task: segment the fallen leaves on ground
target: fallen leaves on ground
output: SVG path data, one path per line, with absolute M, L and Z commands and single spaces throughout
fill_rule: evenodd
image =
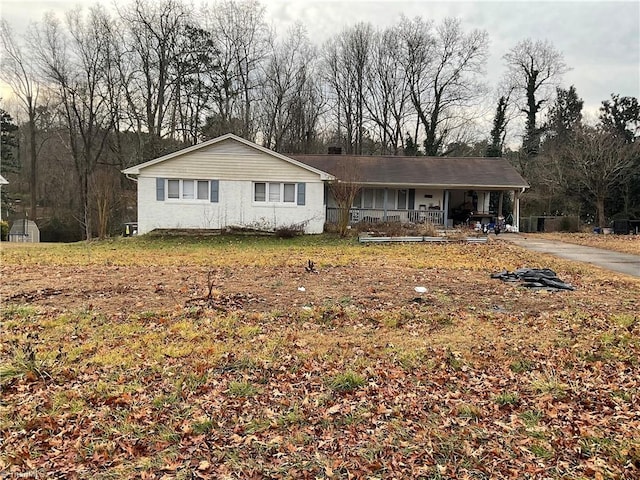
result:
M 266 243 L 267 259 L 260 256 L 252 241 L 236 240 L 236 247 L 214 243 L 188 247 L 174 259 L 160 244 L 152 247 L 164 253 L 156 266 L 144 250 L 137 265 L 116 265 L 114 253 L 96 254 L 87 265 L 45 250 L 24 249 L 28 263 L 16 257 L 2 265 L 2 321 L 0 430 L 2 437 L 0 474 L 68 478 L 474 478 L 637 478 L 640 473 L 639 281 L 617 274 L 602 279 L 600 271 L 502 244 L 442 246 L 370 246 Z M 489 279 L 491 270 L 550 267 L 578 288 L 574 292 L 537 292 Z M 304 271 L 310 257 L 316 263 L 317 275 Z M 415 285 L 428 287 L 416 302 Z M 119 253 L 131 254 L 133 243 Z

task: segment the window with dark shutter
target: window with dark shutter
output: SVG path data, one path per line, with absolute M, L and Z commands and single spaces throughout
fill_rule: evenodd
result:
M 210 202 L 213 203 L 218 203 L 219 201 L 219 181 L 217 180 L 211 180 L 210 183 L 211 189 Z
M 156 197 L 157 201 L 164 201 L 165 199 L 165 179 L 163 178 L 156 178 Z

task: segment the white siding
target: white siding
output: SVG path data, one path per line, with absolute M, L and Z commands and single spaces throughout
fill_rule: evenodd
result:
M 229 139 L 204 148 L 172 158 L 157 164 L 145 168 L 141 171 L 141 175 L 165 178 L 178 178 L 263 181 L 308 182 L 319 181 L 319 175 L 308 170 L 233 140 Z
M 441 209 L 445 208 L 444 207 L 444 190 L 425 189 L 421 189 L 417 188 L 415 192 L 415 209 L 419 209 L 423 204 L 426 210 L 430 207 Z M 432 197 L 427 197 L 430 195 Z
M 325 220 L 325 208 L 323 204 L 324 186 L 317 176 L 311 181 L 306 182 L 306 192 L 305 205 L 272 205 L 253 202 L 253 180 L 228 180 L 219 176 L 200 174 L 192 177 L 204 179 L 219 179 L 219 203 L 197 201 L 171 200 L 157 201 L 156 196 L 156 177 L 147 175 L 149 168 L 138 179 L 138 230 L 141 235 L 155 229 L 218 229 L 230 226 L 239 226 L 265 228 L 274 228 L 299 224 L 305 224 L 305 233 L 322 233 Z M 175 176 L 179 178 L 189 178 L 193 175 L 187 175 L 188 169 L 184 167 L 181 172 Z M 290 181 L 302 182 L 299 176 Z M 256 180 L 264 180 L 264 177 L 257 177 Z M 289 180 L 278 176 L 278 180 Z M 286 163 L 278 159 L 273 159 L 278 162 Z M 253 177 L 249 172 L 245 176 Z

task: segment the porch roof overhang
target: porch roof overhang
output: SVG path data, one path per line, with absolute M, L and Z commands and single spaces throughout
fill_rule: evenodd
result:
M 339 180 L 351 181 L 366 186 L 408 188 L 510 190 L 520 190 L 528 188 L 529 184 L 524 179 L 506 159 L 486 157 L 414 157 L 335 155 L 289 155 L 294 159 L 335 176 Z
M 494 185 L 462 184 L 457 185 L 453 184 L 447 184 L 415 183 L 400 183 L 386 182 L 382 183 L 368 182 L 358 182 L 359 185 L 363 187 L 380 188 L 398 188 L 396 189 L 420 188 L 438 190 L 471 190 L 504 191 L 520 190 L 527 187 L 514 186 Z

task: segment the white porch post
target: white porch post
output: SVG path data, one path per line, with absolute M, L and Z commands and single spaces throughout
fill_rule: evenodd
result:
M 450 191 L 445 189 L 444 193 L 444 198 L 443 207 L 444 211 L 443 218 L 445 229 L 448 227 L 448 216 Z
M 388 192 L 388 188 L 385 187 L 384 190 L 384 196 L 383 215 L 383 221 L 387 222 L 387 206 Z
M 513 219 L 514 225 L 513 225 L 519 232 L 519 217 L 520 211 L 519 200 L 520 194 L 519 190 L 514 190 L 513 212 Z

